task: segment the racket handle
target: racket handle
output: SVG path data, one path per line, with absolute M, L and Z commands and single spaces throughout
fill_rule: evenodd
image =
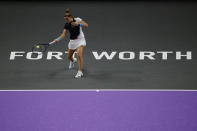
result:
M 50 45 L 54 43 L 56 42 L 53 41 L 48 44 Z

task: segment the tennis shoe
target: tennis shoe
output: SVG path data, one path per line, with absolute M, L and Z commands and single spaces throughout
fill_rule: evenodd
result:
M 78 71 L 75 77 L 76 78 L 81 78 L 83 75 L 84 74 L 80 71 Z

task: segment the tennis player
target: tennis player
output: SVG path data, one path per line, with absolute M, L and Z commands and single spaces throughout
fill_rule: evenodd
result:
M 70 61 L 69 65 L 69 69 L 72 69 L 74 67 L 74 63 L 78 61 L 78 71 L 76 75 L 75 74 L 75 78 L 81 78 L 83 76 L 82 67 L 83 63 L 83 59 L 82 52 L 83 54 L 83 49 L 86 45 L 86 42 L 83 31 L 82 32 L 82 27 L 88 27 L 88 24 L 80 18 L 79 17 L 75 18 L 72 16 L 69 9 L 66 9 L 66 11 L 64 17 L 65 21 L 66 21 L 63 32 L 62 33 L 58 38 L 53 41 L 55 43 L 59 42 L 59 41 L 65 37 L 68 31 L 69 31 L 70 35 L 70 40 L 68 46 L 68 57 L 67 57 Z M 77 54 L 77 59 L 74 58 L 73 55 L 76 50 Z

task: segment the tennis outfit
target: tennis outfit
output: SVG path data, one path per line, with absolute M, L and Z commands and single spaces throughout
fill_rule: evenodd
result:
M 68 46 L 68 48 L 74 50 L 78 48 L 78 47 L 82 45 L 85 46 L 86 46 L 86 42 L 83 31 L 82 32 L 82 28 L 79 24 L 79 26 L 74 26 L 70 23 L 66 23 L 64 27 L 64 29 L 68 30 L 70 34 L 70 40 Z M 73 22 L 81 23 L 80 22 L 82 19 L 78 17 L 76 18 L 75 19 L 74 17 Z

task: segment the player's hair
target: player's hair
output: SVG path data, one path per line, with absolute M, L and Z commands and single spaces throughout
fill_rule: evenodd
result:
M 66 10 L 66 13 L 70 13 L 70 9 L 68 7 Z
M 69 15 L 69 17 L 73 17 L 70 12 L 70 10 L 71 9 L 67 8 L 64 16 Z

